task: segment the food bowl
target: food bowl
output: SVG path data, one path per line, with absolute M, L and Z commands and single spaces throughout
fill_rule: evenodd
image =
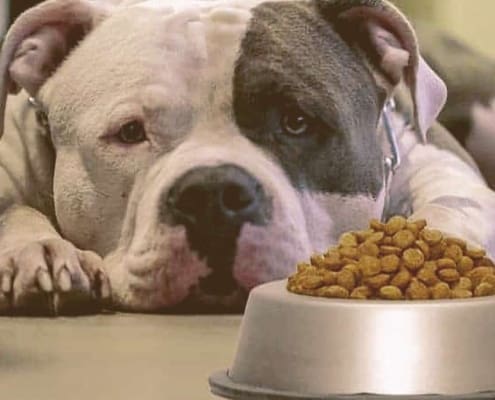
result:
M 237 351 L 232 367 L 227 371 L 220 371 L 210 376 L 210 386 L 213 393 L 229 399 L 310 399 L 387 398 L 495 399 L 495 296 L 460 300 L 396 301 L 338 300 L 297 295 L 287 291 L 285 280 L 263 285 L 253 290 L 249 298 L 241 328 Z

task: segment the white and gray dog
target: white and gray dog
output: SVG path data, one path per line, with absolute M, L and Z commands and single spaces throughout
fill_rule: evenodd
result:
M 2 313 L 19 314 L 73 313 L 91 311 L 111 295 L 113 308 L 136 311 L 241 310 L 250 289 L 262 283 L 287 277 L 298 262 L 328 247 L 345 230 L 361 228 L 371 218 L 399 213 L 427 219 L 432 226 L 495 251 L 495 196 L 468 157 L 442 128 L 431 129 L 447 95 L 444 84 L 420 57 L 415 34 L 405 17 L 388 2 L 377 0 L 315 0 L 125 1 L 49 0 L 23 14 L 12 26 L 4 42 L 0 63 L 4 129 L 0 147 L 0 307 Z M 410 118 L 385 106 L 400 86 L 406 87 L 412 104 Z M 397 138 L 401 163 L 392 176 L 390 161 L 398 161 L 392 130 Z

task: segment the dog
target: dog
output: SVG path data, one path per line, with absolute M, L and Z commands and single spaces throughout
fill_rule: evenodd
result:
M 475 160 L 490 187 L 495 190 L 495 161 L 493 155 L 495 144 L 495 61 L 487 55 L 483 54 L 453 35 L 422 21 L 415 21 L 415 27 L 420 44 L 422 54 L 432 68 L 446 83 L 449 94 L 446 104 L 439 116 L 438 121 L 450 131 Z
M 345 231 L 362 228 L 369 219 L 398 214 L 427 219 L 429 224 L 445 233 L 459 236 L 495 254 L 495 193 L 489 189 L 472 160 L 451 135 L 435 122 L 446 98 L 446 86 L 421 57 L 413 28 L 403 14 L 386 0 L 319 0 L 121 1 L 49 0 L 27 11 L 10 27 L 0 58 L 3 134 L 0 144 L 0 280 L 2 313 L 17 314 L 63 314 L 93 312 L 110 299 L 113 309 L 138 312 L 242 312 L 249 290 L 262 283 L 287 277 L 301 261 L 328 248 Z M 393 106 L 394 95 L 401 90 L 408 93 L 410 108 Z

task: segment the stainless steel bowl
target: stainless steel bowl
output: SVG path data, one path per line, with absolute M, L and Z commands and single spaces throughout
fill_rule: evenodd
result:
M 480 398 L 495 399 L 495 296 L 464 300 L 408 301 L 367 301 L 326 299 L 297 295 L 287 292 L 285 280 L 263 285 L 253 290 L 249 298 L 241 329 L 236 355 L 231 370 L 218 372 L 210 377 L 212 392 L 227 398 L 294 399 L 336 399 L 368 394 L 375 398 L 402 396 L 408 398 L 424 398 L 426 394 L 434 397 L 468 399 Z

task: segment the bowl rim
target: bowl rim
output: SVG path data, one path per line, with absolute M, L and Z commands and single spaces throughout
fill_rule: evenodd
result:
M 470 394 L 450 395 L 433 394 L 415 395 L 385 395 L 369 393 L 360 393 L 344 395 L 334 394 L 316 395 L 282 391 L 259 387 L 249 385 L 235 382 L 229 375 L 229 369 L 215 372 L 211 374 L 208 380 L 211 392 L 218 396 L 233 400 L 359 400 L 363 399 L 368 400 L 493 400 L 495 397 L 495 392 L 482 392 Z
M 283 293 L 286 299 L 291 302 L 295 301 L 299 303 L 314 303 L 322 305 L 324 304 L 341 305 L 352 307 L 366 307 L 381 306 L 402 307 L 407 306 L 408 308 L 430 306 L 435 306 L 440 307 L 448 305 L 460 305 L 476 307 L 482 305 L 486 306 L 492 304 L 495 306 L 495 295 L 491 296 L 476 297 L 465 299 L 441 299 L 419 300 L 394 300 L 372 299 L 365 300 L 329 298 L 293 293 L 287 289 L 287 285 L 288 279 L 281 279 L 283 280 L 274 281 L 263 284 L 253 289 L 252 293 L 257 293 L 272 297 L 277 294 L 280 296 L 280 292 L 278 293 L 270 289 L 283 285 Z

